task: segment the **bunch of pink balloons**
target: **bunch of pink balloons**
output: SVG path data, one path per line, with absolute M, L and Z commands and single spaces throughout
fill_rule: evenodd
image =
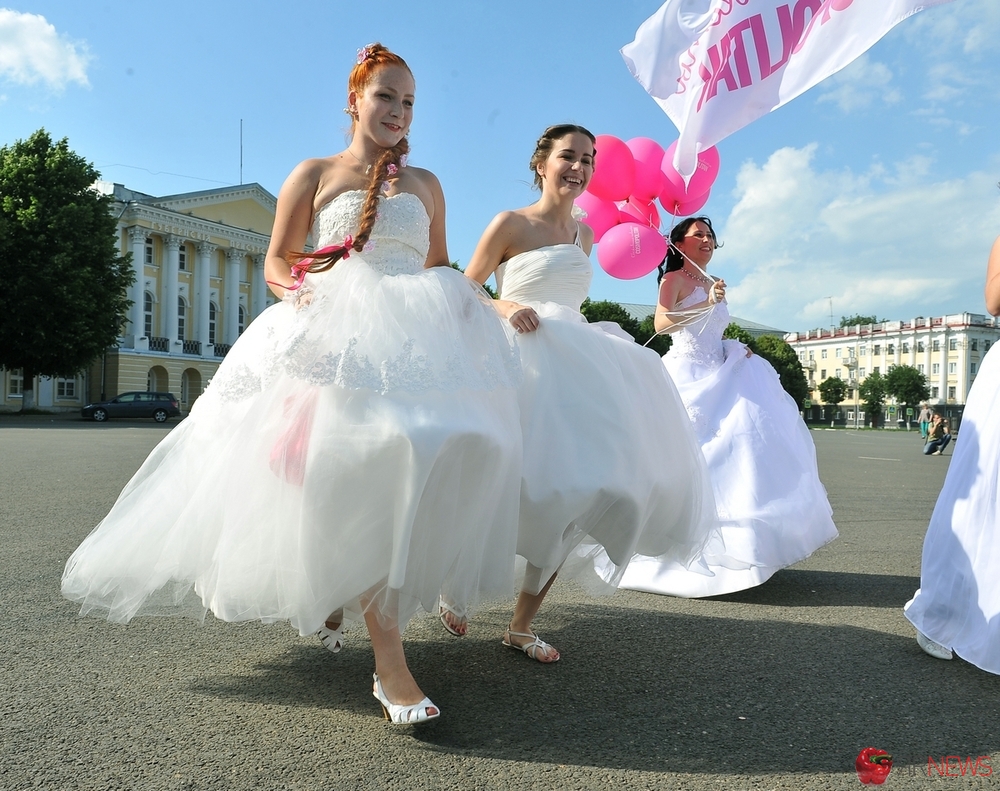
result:
M 665 212 L 675 216 L 690 215 L 701 209 L 708 200 L 711 187 L 719 172 L 720 160 L 716 148 L 712 147 L 699 154 L 696 171 L 687 185 L 672 164 L 676 142 L 665 150 L 652 139 L 640 137 L 624 142 L 612 135 L 598 135 L 596 139 L 597 158 L 592 179 L 576 203 L 587 215 L 582 221 L 592 228 L 598 247 L 598 261 L 608 274 L 621 279 L 634 279 L 649 274 L 666 255 L 666 242 L 659 232 L 660 216 L 654 201 L 658 198 Z

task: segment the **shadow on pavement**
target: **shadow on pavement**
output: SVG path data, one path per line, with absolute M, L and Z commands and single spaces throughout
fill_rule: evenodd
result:
M 870 574 L 833 571 L 783 569 L 762 585 L 752 589 L 706 599 L 713 601 L 789 607 L 830 607 L 839 606 L 901 609 L 921 583 L 919 577 Z

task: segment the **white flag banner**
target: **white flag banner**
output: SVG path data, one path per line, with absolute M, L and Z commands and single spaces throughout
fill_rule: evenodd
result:
M 695 172 L 698 154 L 754 120 L 783 105 L 852 62 L 870 48 L 895 25 L 924 8 L 944 4 L 953 0 L 668 0 L 638 30 L 634 41 L 620 50 L 630 70 L 678 128 L 679 134 L 673 165 L 686 179 Z

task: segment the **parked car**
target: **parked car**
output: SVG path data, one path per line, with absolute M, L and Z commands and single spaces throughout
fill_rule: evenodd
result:
M 160 423 L 164 422 L 170 417 L 176 417 L 180 415 L 179 403 L 173 394 L 153 392 L 125 392 L 109 400 L 86 405 L 80 410 L 83 418 L 101 422 L 113 417 L 151 418 Z

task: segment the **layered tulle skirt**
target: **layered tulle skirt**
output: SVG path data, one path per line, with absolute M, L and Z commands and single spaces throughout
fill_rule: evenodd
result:
M 722 365 L 671 350 L 663 361 L 681 393 L 709 469 L 724 545 L 722 552 L 710 547 L 688 568 L 664 558 L 636 557 L 623 577 L 622 587 L 686 597 L 717 595 L 749 588 L 764 582 L 779 569 L 803 559 L 838 535 L 826 492 L 819 478 L 814 444 L 792 398 L 784 391 L 772 366 L 759 356 L 747 357 L 744 344 L 726 340 Z
M 920 632 L 951 649 L 963 659 L 994 674 L 1000 674 L 1000 522 L 997 504 L 1000 488 L 1000 353 L 995 346 L 986 356 L 969 395 L 945 481 L 933 512 L 923 546 L 920 587 L 905 608 L 905 615 Z
M 519 392 L 524 458 L 517 551 L 528 563 L 522 588 L 535 594 L 561 566 L 561 575 L 575 577 L 594 594 L 613 590 L 634 553 L 661 554 L 683 565 L 699 554 L 713 535 L 714 510 L 707 472 L 682 403 L 655 353 L 638 345 L 615 325 L 587 324 L 579 312 L 552 302 L 530 303 L 542 317 L 539 330 L 517 337 L 524 376 Z
M 255 320 L 233 347 L 189 416 L 157 446 L 123 491 L 111 511 L 68 560 L 63 578 L 63 595 L 114 621 L 126 622 L 140 613 L 212 612 L 222 620 L 288 621 L 304 635 L 316 631 L 330 613 L 344 607 L 348 620 L 369 608 L 404 625 L 414 611 L 433 608 L 443 585 L 455 604 L 471 608 L 480 595 L 508 594 L 512 586 L 522 451 L 515 389 L 521 378 L 515 349 L 494 310 L 461 273 L 441 268 L 391 276 L 374 270 L 357 254 L 323 275 L 308 278 L 309 296 L 272 306 Z

